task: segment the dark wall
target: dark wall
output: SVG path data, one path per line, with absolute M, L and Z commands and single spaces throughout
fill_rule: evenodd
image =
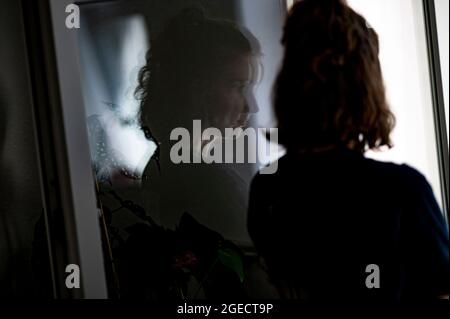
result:
M 32 295 L 35 290 L 31 267 L 31 251 L 34 232 L 34 226 L 41 213 L 42 206 L 37 163 L 37 156 L 34 138 L 32 114 L 31 93 L 26 55 L 25 38 L 20 0 L 5 0 L 0 2 L 0 153 L 0 296 L 23 296 Z

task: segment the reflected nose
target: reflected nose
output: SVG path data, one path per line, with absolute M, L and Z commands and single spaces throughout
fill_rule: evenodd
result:
M 245 112 L 253 114 L 253 113 L 257 113 L 259 110 L 256 100 L 253 94 L 251 93 L 252 94 L 248 94 L 246 98 Z

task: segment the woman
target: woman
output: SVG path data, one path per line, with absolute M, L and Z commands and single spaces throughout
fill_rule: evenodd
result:
M 137 90 L 138 96 L 141 100 L 141 123 L 148 136 L 152 135 L 160 144 L 160 171 L 151 161 L 145 171 L 144 186 L 150 212 L 156 220 L 166 227 L 175 228 L 183 213 L 187 212 L 193 216 L 202 224 L 218 232 L 226 238 L 238 242 L 250 242 L 246 229 L 247 197 L 250 179 L 239 175 L 231 165 L 214 163 L 206 164 L 201 160 L 203 150 L 211 141 L 199 139 L 193 131 L 194 120 L 200 120 L 202 129 L 213 127 L 219 132 L 213 140 L 225 136 L 225 129 L 245 126 L 250 115 L 258 111 L 251 90 L 257 71 L 257 58 L 260 49 L 257 40 L 248 32 L 229 21 L 207 17 L 202 9 L 195 7 L 189 7 L 170 20 L 159 35 L 152 42 L 146 65 L 140 72 L 140 84 Z M 170 138 L 175 128 L 183 128 L 189 132 L 189 163 L 177 163 L 171 156 L 171 150 L 181 137 Z
M 275 113 L 278 120 L 279 140 L 287 149 L 286 155 L 279 160 L 277 173 L 272 175 L 257 175 L 252 182 L 248 216 L 248 229 L 257 250 L 265 262 L 270 276 L 284 297 L 312 299 L 321 298 L 384 298 L 389 299 L 448 296 L 449 278 L 448 231 L 441 212 L 429 184 L 421 174 L 409 166 L 375 161 L 364 157 L 364 152 L 391 146 L 390 134 L 394 124 L 394 117 L 387 105 L 378 55 L 379 51 L 377 34 L 368 25 L 364 18 L 353 11 L 344 1 L 330 0 L 303 0 L 293 6 L 287 20 L 282 41 L 285 49 L 284 61 L 275 85 Z

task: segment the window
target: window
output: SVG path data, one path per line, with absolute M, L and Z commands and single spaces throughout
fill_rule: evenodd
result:
M 393 139 L 394 147 L 390 150 L 382 152 L 371 152 L 368 156 L 381 160 L 408 164 L 424 173 L 431 184 L 436 196 L 442 207 L 442 198 L 440 179 L 439 162 L 436 144 L 435 125 L 433 114 L 433 107 L 427 51 L 427 42 L 425 32 L 424 15 L 421 1 L 407 0 L 398 0 L 394 1 L 384 0 L 377 1 L 357 0 L 350 0 L 349 4 L 356 11 L 363 15 L 378 33 L 380 42 L 380 61 L 382 66 L 388 100 L 397 120 L 396 127 L 393 132 Z
M 436 19 L 438 38 L 441 68 L 443 90 L 444 96 L 445 111 L 445 115 L 447 134 L 447 143 L 448 145 L 449 129 L 449 85 L 449 18 L 448 14 L 449 10 L 449 1 L 443 0 L 436 0 L 435 3 Z
M 257 258 L 246 229 L 246 218 L 249 184 L 256 171 L 267 162 L 222 163 L 215 165 L 172 165 L 170 159 L 173 140 L 168 136 L 177 127 L 187 128 L 190 159 L 204 145 L 203 137 L 196 139 L 191 128 L 199 118 L 208 122 L 203 127 L 271 127 L 275 123 L 271 108 L 271 90 L 283 53 L 280 40 L 287 7 L 296 1 L 272 0 L 205 0 L 189 1 L 204 6 L 204 11 L 186 5 L 186 0 L 160 1 L 80 1 L 81 30 L 65 29 L 65 7 L 70 0 L 50 0 L 55 52 L 58 97 L 52 101 L 61 112 L 60 130 L 66 147 L 61 152 L 67 159 L 66 202 L 74 213 L 64 221 L 73 226 L 75 253 L 69 257 L 81 262 L 83 295 L 89 298 L 118 297 L 166 299 L 174 296 L 184 298 L 207 298 L 226 291 L 238 296 L 242 291 L 243 258 L 255 267 Z M 397 118 L 397 126 L 393 134 L 395 146 L 392 150 L 368 155 L 377 159 L 409 164 L 426 174 L 439 200 L 443 194 L 431 90 L 422 2 L 411 0 L 347 0 L 353 8 L 365 16 L 380 36 L 382 65 L 389 102 Z M 189 265 L 203 262 L 200 273 L 185 272 Z M 225 27 L 227 38 L 208 33 Z M 247 110 L 245 116 L 233 114 L 236 105 Z M 193 252 L 196 248 L 207 253 L 199 257 Z M 244 136 L 237 136 L 229 139 L 239 143 Z M 225 41 L 233 48 L 227 56 Z M 204 280 L 212 274 L 207 269 L 214 269 L 213 280 Z M 201 29 L 203 22 L 215 27 Z M 283 153 L 278 148 L 273 160 Z M 252 287 L 256 297 L 259 285 Z M 259 144 L 263 134 L 258 132 Z M 272 287 L 266 286 L 270 296 Z M 250 140 L 245 147 L 253 146 Z

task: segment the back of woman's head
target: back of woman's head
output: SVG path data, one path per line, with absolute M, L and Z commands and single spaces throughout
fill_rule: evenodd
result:
M 284 61 L 275 85 L 275 112 L 278 121 L 279 141 L 289 149 L 297 149 L 306 150 L 329 145 L 340 145 L 361 151 L 378 148 L 384 145 L 391 147 L 390 134 L 396 120 L 387 105 L 381 69 L 378 57 L 379 49 L 378 37 L 375 31 L 369 27 L 365 19 L 354 11 L 343 0 L 304 0 L 295 4 L 289 13 L 284 29 L 282 43 L 285 49 Z

